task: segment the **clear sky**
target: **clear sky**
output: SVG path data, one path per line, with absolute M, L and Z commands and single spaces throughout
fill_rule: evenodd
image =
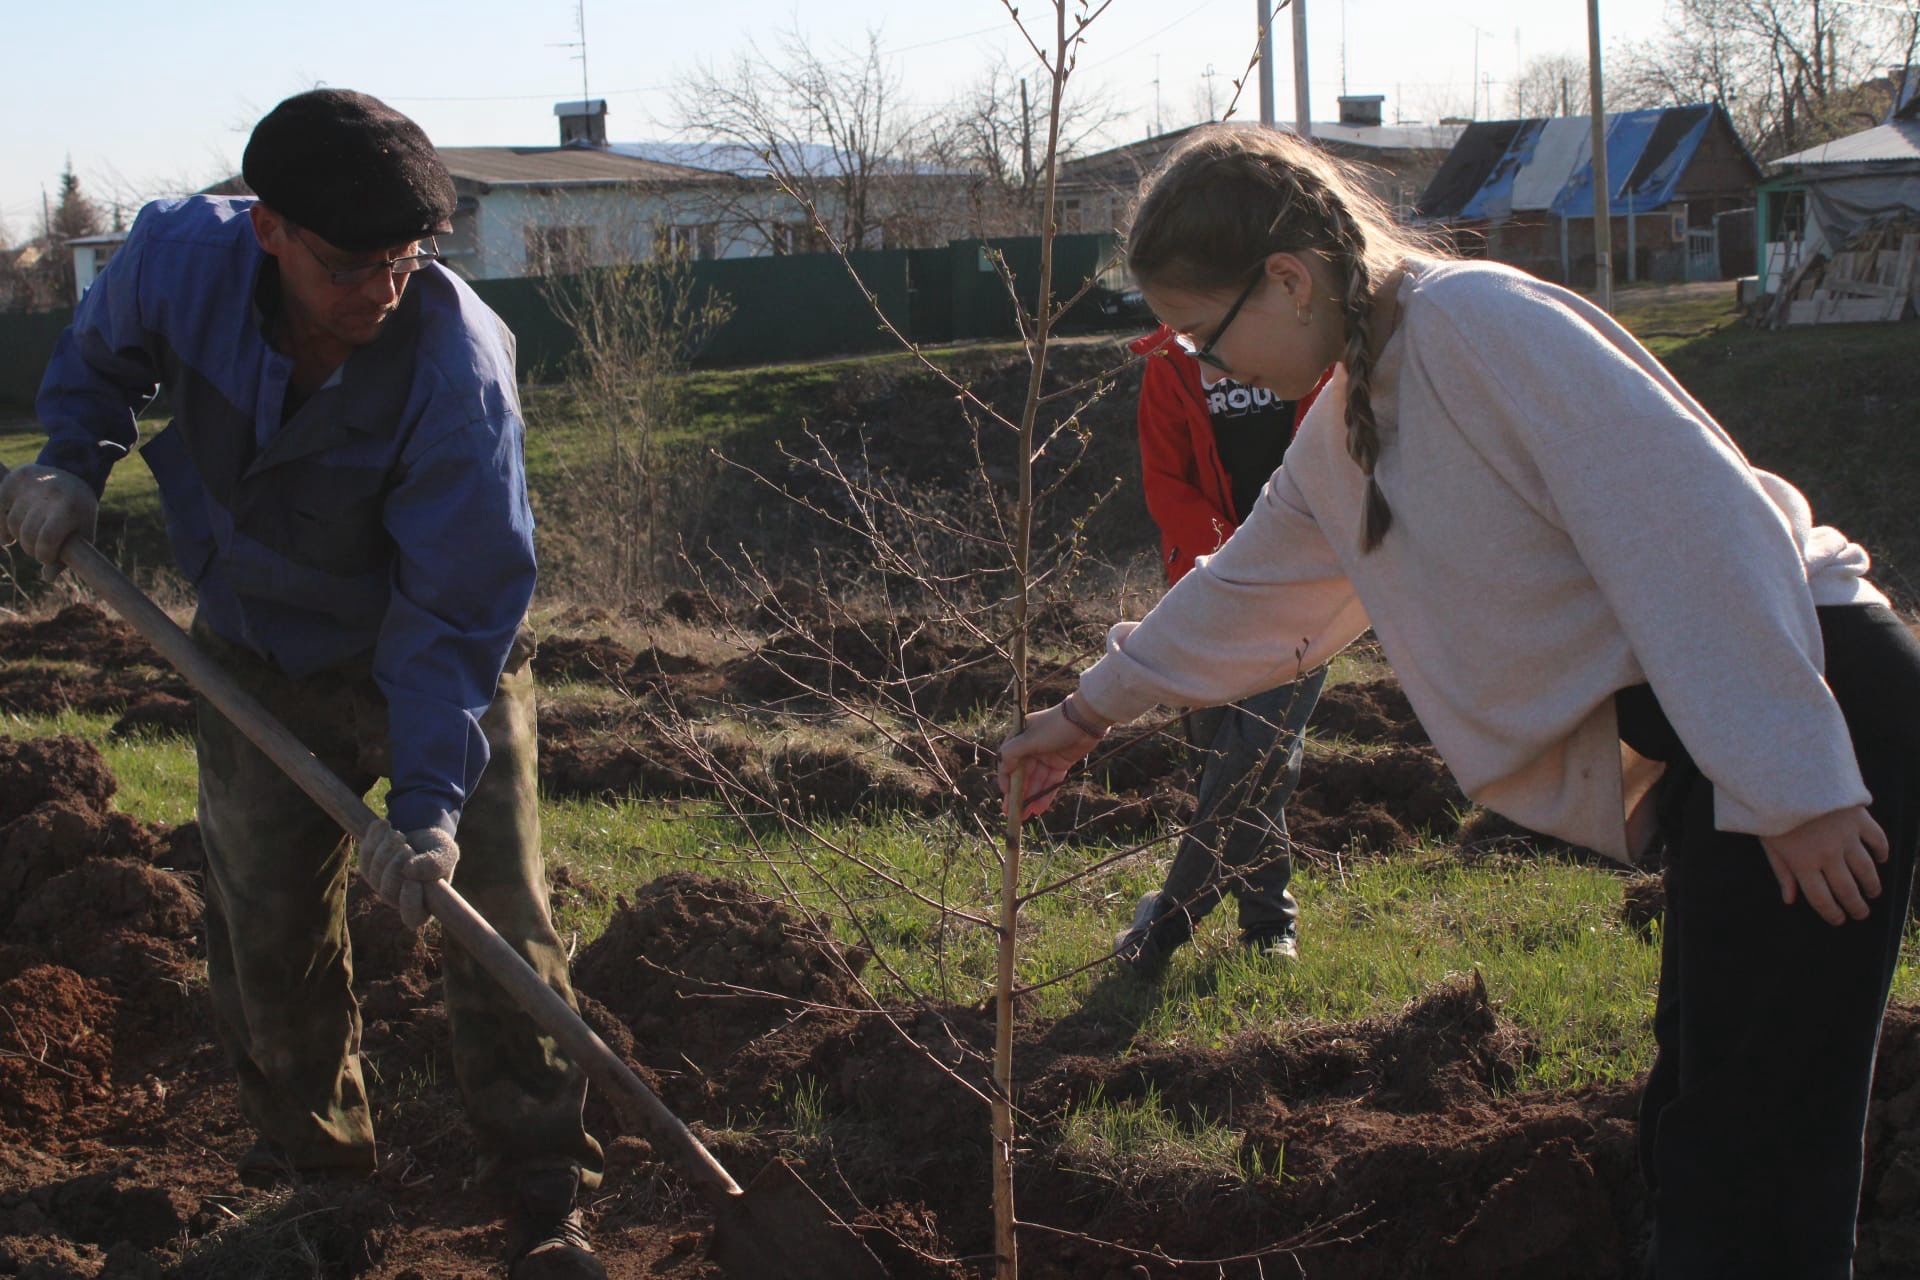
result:
M 581 96 L 576 0 L 332 0 L 325 4 L 244 4 L 234 0 L 0 0 L 10 54 L 0 86 L 0 236 L 17 242 L 37 229 L 43 188 L 52 195 L 69 156 L 86 189 L 109 200 L 191 189 L 234 171 L 252 123 L 281 98 L 319 84 L 366 90 L 408 112 L 442 145 L 543 144 L 557 140 L 552 103 Z M 673 136 L 672 84 L 701 63 L 724 65 L 751 39 L 772 50 L 779 31 L 797 26 L 823 51 L 858 49 L 876 28 L 914 106 L 934 108 L 962 91 L 995 57 L 1030 58 L 1000 0 L 678 0 L 585 0 L 588 85 L 610 103 L 609 133 L 619 141 Z M 1494 84 L 1478 96 L 1479 116 L 1507 114 L 1507 83 L 1532 55 L 1586 52 L 1585 0 L 1481 0 L 1459 9 L 1427 0 L 1307 0 L 1311 86 L 1314 118 L 1333 118 L 1343 79 L 1352 93 L 1385 93 L 1387 120 L 1469 113 L 1475 67 Z M 1254 48 L 1256 0 L 1116 0 L 1091 30 L 1079 73 L 1125 115 L 1113 141 L 1145 135 L 1156 118 L 1168 129 L 1202 118 L 1209 85 L 1221 105 Z M 1656 33 L 1666 0 L 1601 0 L 1605 44 Z M 1276 94 L 1282 119 L 1292 116 L 1291 16 L 1276 17 Z M 1028 0 L 1018 5 L 1028 22 L 1050 22 L 1050 5 Z M 1255 85 L 1250 83 L 1239 114 L 1258 118 Z

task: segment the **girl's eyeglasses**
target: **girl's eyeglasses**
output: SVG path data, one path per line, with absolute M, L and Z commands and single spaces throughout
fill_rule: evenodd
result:
M 1250 281 L 1227 310 L 1205 345 L 1196 345 L 1189 335 L 1181 334 L 1175 336 L 1176 345 L 1183 351 L 1197 360 L 1223 373 L 1231 374 L 1231 369 L 1218 357 L 1213 354 L 1213 350 L 1264 277 L 1265 267 L 1264 261 Z

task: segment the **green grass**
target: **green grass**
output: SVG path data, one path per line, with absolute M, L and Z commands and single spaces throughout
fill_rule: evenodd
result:
M 1449 974 L 1478 969 L 1505 1012 L 1539 1040 L 1543 1056 L 1524 1085 L 1552 1085 L 1625 1078 L 1645 1067 L 1657 950 L 1619 923 L 1620 877 L 1605 870 L 1550 858 L 1511 858 L 1465 865 L 1438 848 L 1412 855 L 1301 869 L 1293 887 L 1302 904 L 1302 957 L 1287 967 L 1251 960 L 1236 948 L 1230 908 L 1209 921 L 1159 984 L 1117 978 L 1107 966 L 1037 990 L 1023 1007 L 1029 1017 L 1050 1018 L 1085 1009 L 1132 1026 L 1148 1041 L 1211 1046 L 1250 1028 L 1270 1029 L 1391 1013 Z M 995 955 L 989 931 L 949 920 L 943 929 L 937 912 L 806 839 L 752 833 L 706 804 L 549 800 L 542 805 L 550 859 L 602 892 L 600 902 L 569 896 L 556 909 L 562 935 L 583 946 L 603 931 L 617 893 L 627 893 L 670 869 L 692 869 L 739 879 L 778 895 L 790 888 L 810 907 L 836 918 L 845 941 L 871 941 L 882 960 L 868 974 L 891 998 L 913 992 L 967 1003 L 989 995 Z M 821 835 L 928 897 L 986 913 L 998 872 L 984 844 L 943 821 L 883 817 L 824 825 Z M 1044 983 L 1103 954 L 1138 894 L 1157 883 L 1162 866 L 1147 852 L 1024 909 L 1021 982 Z M 69 715 L 43 720 L 9 719 L 3 731 L 21 736 L 74 731 L 99 742 L 122 784 L 117 804 L 141 818 L 181 822 L 193 813 L 194 767 L 190 746 L 181 738 L 105 739 L 106 718 Z M 1041 844 L 1029 862 L 1029 885 L 1093 861 L 1099 849 Z M 860 915 L 865 934 L 845 924 L 842 896 Z M 1915 975 L 1903 968 L 1900 990 L 1914 993 Z
M 1648 1067 L 1659 945 L 1620 922 L 1622 877 L 1611 870 L 1554 856 L 1513 854 L 1464 863 L 1444 846 L 1299 869 L 1292 887 L 1301 904 L 1301 955 L 1293 964 L 1256 959 L 1238 949 L 1230 906 L 1214 914 L 1159 982 L 1143 982 L 1105 965 L 1053 982 L 1103 955 L 1139 893 L 1158 884 L 1168 850 L 1162 844 L 1023 909 L 1019 981 L 1036 987 L 1020 1005 L 1026 1020 L 1084 1014 L 1133 1031 L 1138 1044 L 1216 1047 L 1249 1030 L 1283 1036 L 1319 1024 L 1392 1015 L 1451 975 L 1477 970 L 1500 1011 L 1530 1036 L 1540 1052 L 1513 1087 L 1520 1090 L 1627 1081 Z M 745 827 L 709 804 L 547 799 L 541 810 L 549 860 L 597 892 L 556 901 L 556 925 L 570 947 L 586 946 L 603 931 L 620 895 L 672 870 L 688 869 L 735 879 L 798 901 L 832 920 L 843 941 L 877 948 L 866 977 L 884 999 L 922 997 L 974 1004 L 990 998 L 995 959 L 990 931 L 949 919 L 812 840 Z M 1129 1102 L 1089 1098 L 1067 1116 L 1057 1139 L 1061 1159 L 1124 1188 L 1173 1174 L 1231 1183 L 1283 1176 L 1283 1170 L 1243 1167 L 1237 1132 L 1199 1117 L 1178 1115 L 1152 1095 Z M 949 821 L 872 815 L 822 824 L 819 836 L 927 897 L 988 914 L 999 872 L 988 844 Z M 109 717 L 0 718 L 0 734 L 77 733 L 98 743 L 121 784 L 116 804 L 143 819 L 180 822 L 192 816 L 195 772 L 191 746 L 177 736 L 108 740 Z M 809 1143 L 833 1137 L 818 1081 L 797 1080 L 751 1121 Z M 1028 886 L 1072 871 L 1110 850 L 1036 841 L 1025 871 Z M 1920 1000 L 1920 935 L 1911 935 L 1893 986 L 1895 1000 Z
M 1159 1179 L 1173 1169 L 1238 1181 L 1283 1177 L 1285 1168 L 1243 1165 L 1240 1132 L 1218 1122 L 1176 1114 L 1163 1101 L 1157 1089 L 1150 1085 L 1140 1098 L 1117 1103 L 1105 1098 L 1097 1087 L 1085 1101 L 1074 1106 L 1063 1119 L 1057 1143 L 1058 1156 L 1065 1166 L 1078 1168 L 1130 1192 L 1144 1189 L 1149 1178 Z

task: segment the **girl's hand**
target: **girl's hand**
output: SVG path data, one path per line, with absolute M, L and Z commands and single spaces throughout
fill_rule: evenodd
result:
M 1072 765 L 1085 758 L 1102 738 L 1071 723 L 1062 709 L 1065 703 L 1027 717 L 1023 731 L 1006 739 L 1000 747 L 996 779 L 1002 795 L 1007 795 L 1016 774 L 1024 773 L 1022 822 L 1047 810 L 1057 795 L 1059 786 Z
M 1760 838 L 1781 890 L 1783 903 L 1791 906 L 1800 895 L 1825 922 L 1838 927 L 1850 917 L 1862 921 L 1870 915 L 1867 899 L 1877 898 L 1882 890 L 1875 863 L 1884 863 L 1890 854 L 1887 838 L 1865 807 L 1856 806 L 1824 814 L 1780 835 Z

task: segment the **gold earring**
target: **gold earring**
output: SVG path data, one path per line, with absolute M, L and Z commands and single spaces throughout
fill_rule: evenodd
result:
M 1296 319 L 1301 326 L 1309 326 L 1312 322 L 1310 304 L 1302 303 L 1296 307 Z

